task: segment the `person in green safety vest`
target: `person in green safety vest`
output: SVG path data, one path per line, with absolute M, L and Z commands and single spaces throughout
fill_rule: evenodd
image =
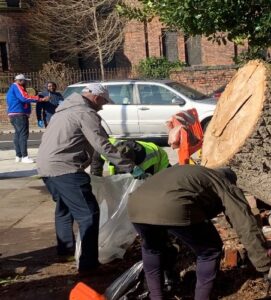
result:
M 154 143 L 150 142 L 137 141 L 131 140 L 122 140 L 114 138 L 109 138 L 110 143 L 111 143 L 122 153 L 124 157 L 128 158 L 135 162 L 135 165 L 141 168 L 144 172 L 152 175 L 170 166 L 168 156 L 165 150 L 158 146 Z M 93 156 L 91 166 L 91 174 L 98 176 L 102 176 L 104 163 L 107 159 L 96 152 Z M 113 164 L 109 163 L 109 175 L 113 175 L 117 174 L 116 168 Z

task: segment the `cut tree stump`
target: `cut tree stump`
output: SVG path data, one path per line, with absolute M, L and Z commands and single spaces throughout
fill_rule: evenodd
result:
M 242 189 L 268 204 L 271 205 L 271 66 L 259 60 L 253 60 L 248 63 L 239 69 L 226 88 L 219 100 L 213 117 L 209 124 L 205 133 L 202 151 L 202 160 L 201 164 L 210 168 L 215 168 L 228 165 L 235 171 L 238 177 L 238 186 Z

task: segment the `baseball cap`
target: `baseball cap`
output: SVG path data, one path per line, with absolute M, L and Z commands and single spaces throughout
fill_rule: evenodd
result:
M 25 77 L 24 74 L 19 74 L 15 76 L 15 80 L 23 80 L 30 81 L 31 79 Z
M 99 83 L 89 83 L 82 91 L 82 93 L 87 92 L 89 92 L 94 95 L 103 97 L 105 99 L 109 102 L 107 103 L 115 103 L 110 99 L 109 94 L 109 93 L 106 87 Z

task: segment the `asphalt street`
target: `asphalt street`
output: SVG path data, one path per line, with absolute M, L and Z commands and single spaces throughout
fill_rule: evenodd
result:
M 4 134 L 0 134 L 0 150 L 12 150 L 13 148 L 13 138 L 14 134 L 12 133 L 2 133 Z M 38 148 L 41 141 L 42 136 L 43 132 L 31 132 L 29 136 L 28 143 L 28 147 L 31 148 Z M 150 141 L 154 142 L 163 147 L 168 147 L 167 141 L 168 140 L 164 138 L 162 139 L 155 139 Z

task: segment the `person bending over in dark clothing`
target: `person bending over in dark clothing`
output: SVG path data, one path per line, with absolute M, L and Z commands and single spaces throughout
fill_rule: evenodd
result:
M 156 174 L 147 180 L 130 195 L 128 203 L 128 213 L 133 224 L 142 239 L 142 251 L 143 265 L 151 300 L 162 300 L 166 299 L 163 293 L 163 272 L 165 265 L 167 233 L 171 233 L 189 246 L 195 253 L 197 257 L 196 275 L 197 279 L 195 291 L 195 300 L 208 300 L 210 296 L 219 267 L 222 249 L 222 241 L 211 220 L 223 211 L 230 221 L 247 251 L 250 259 L 257 271 L 265 273 L 270 277 L 270 258 L 267 253 L 267 245 L 261 229 L 258 224 L 242 192 L 235 184 L 237 179 L 235 173 L 228 168 L 220 169 L 211 169 L 196 165 L 175 165 Z

